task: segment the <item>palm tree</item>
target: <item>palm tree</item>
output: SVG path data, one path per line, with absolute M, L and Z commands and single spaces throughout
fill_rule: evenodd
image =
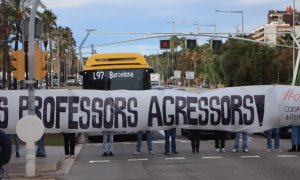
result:
M 49 77 L 52 78 L 52 66 L 51 66 L 53 58 L 52 53 L 53 48 L 52 45 L 53 36 L 53 32 L 56 26 L 56 23 L 57 17 L 51 10 L 47 10 L 47 9 L 41 14 L 42 22 L 45 24 L 44 29 L 45 34 L 44 37 L 44 43 L 46 40 L 46 43 L 48 38 L 49 40 L 49 45 L 50 51 L 49 55 L 50 55 L 47 65 L 48 72 L 50 72 L 51 76 Z M 50 79 L 50 83 L 48 77 L 49 76 L 46 76 L 46 80 L 47 88 L 52 80 Z M 46 47 L 45 48 L 46 50 Z

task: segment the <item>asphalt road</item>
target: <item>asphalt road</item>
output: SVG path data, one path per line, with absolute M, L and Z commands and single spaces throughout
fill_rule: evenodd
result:
M 248 144 L 250 153 L 244 153 L 240 151 L 237 153 L 230 153 L 233 146 L 233 140 L 226 140 L 226 153 L 219 153 L 215 152 L 213 140 L 202 140 L 200 144 L 200 154 L 191 154 L 190 142 L 184 137 L 178 136 L 177 145 L 177 149 L 180 155 L 172 156 L 163 156 L 164 146 L 163 136 L 156 132 L 154 136 L 153 147 L 156 155 L 148 155 L 145 141 L 142 145 L 142 151 L 140 156 L 134 156 L 133 153 L 135 149 L 135 142 L 118 142 L 114 143 L 114 157 L 102 157 L 102 144 L 98 143 L 85 143 L 72 168 L 69 174 L 62 177 L 58 177 L 58 179 L 64 179 L 81 180 L 86 179 L 91 180 L 95 179 L 112 180 L 135 180 L 162 179 L 166 180 L 170 179 L 175 180 L 188 179 L 221 180 L 241 180 L 288 180 L 299 179 L 300 175 L 300 152 L 290 153 L 286 151 L 290 148 L 290 139 L 280 139 L 281 147 L 284 151 L 281 153 L 274 152 L 266 153 L 266 139 L 262 136 L 254 135 L 250 135 Z

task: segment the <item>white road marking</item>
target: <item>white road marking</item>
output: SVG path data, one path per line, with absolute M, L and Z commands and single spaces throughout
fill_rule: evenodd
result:
M 205 156 L 200 158 L 204 159 L 219 159 L 224 157 L 221 156 Z
M 170 158 L 165 158 L 165 160 L 183 160 L 187 158 L 184 157 L 168 157 Z
M 140 158 L 138 159 L 128 159 L 128 161 L 148 161 L 148 158 Z
M 258 155 L 254 155 L 250 156 L 251 155 L 247 156 L 239 156 L 242 158 L 260 158 L 260 156 Z
M 103 163 L 107 163 L 111 161 L 109 160 L 90 160 L 89 162 L 90 164 Z
M 298 157 L 297 155 L 277 155 L 277 157 L 281 158 L 285 158 Z

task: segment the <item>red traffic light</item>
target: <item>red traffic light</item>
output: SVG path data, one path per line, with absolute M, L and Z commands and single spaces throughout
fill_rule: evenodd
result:
M 170 47 L 170 40 L 160 40 L 160 48 L 163 49 L 169 49 Z

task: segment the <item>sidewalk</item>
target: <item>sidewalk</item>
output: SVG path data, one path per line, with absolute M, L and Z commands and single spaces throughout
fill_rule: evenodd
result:
M 64 152 L 64 147 L 62 146 L 45 146 L 47 157 L 36 157 L 35 162 L 36 160 L 36 177 L 29 177 L 31 178 L 26 177 L 26 151 L 25 146 L 21 146 L 20 153 L 21 157 L 15 157 L 15 152 L 13 149 L 13 153 L 10 161 L 7 167 L 8 174 L 11 179 L 19 180 L 24 179 L 55 179 L 57 175 L 59 175 L 68 174 L 72 166 L 76 159 L 77 158 L 69 159 L 65 159 Z M 75 148 L 75 155 L 77 156 L 80 151 L 82 147 L 82 144 L 77 144 Z

